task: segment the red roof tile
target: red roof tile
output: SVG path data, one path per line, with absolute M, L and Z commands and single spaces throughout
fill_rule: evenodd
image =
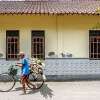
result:
M 29 14 L 67 14 L 71 13 L 69 14 L 75 14 L 73 13 L 78 14 L 100 14 L 100 1 L 98 0 L 37 0 L 39 1 L 34 0 L 32 1 L 0 1 L 0 14 L 17 14 L 21 13 L 24 14 L 22 13 Z

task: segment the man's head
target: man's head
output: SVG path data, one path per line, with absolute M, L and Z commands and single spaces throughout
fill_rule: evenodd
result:
M 21 52 L 17 55 L 19 55 L 19 59 L 20 57 L 21 59 L 25 57 L 25 53 L 23 52 Z

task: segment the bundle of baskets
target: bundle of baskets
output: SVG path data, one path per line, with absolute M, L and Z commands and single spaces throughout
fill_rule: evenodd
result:
M 31 71 L 35 77 L 38 77 L 38 75 L 41 75 L 44 81 L 46 80 L 46 77 L 43 72 L 43 69 L 45 65 L 43 62 L 43 60 L 32 58 L 30 64 L 30 69 Z
M 32 58 L 30 63 L 30 67 L 32 72 L 38 74 L 43 74 L 43 70 L 44 64 L 42 60 Z

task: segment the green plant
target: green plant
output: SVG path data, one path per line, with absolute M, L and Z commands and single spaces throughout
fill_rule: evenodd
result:
M 4 56 L 2 55 L 4 54 L 0 53 L 0 58 Z
M 55 52 L 50 52 L 49 51 L 48 56 L 52 56 L 55 55 Z

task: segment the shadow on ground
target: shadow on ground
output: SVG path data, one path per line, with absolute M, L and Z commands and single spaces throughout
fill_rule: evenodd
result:
M 53 94 L 53 90 L 49 88 L 47 84 L 44 84 L 40 89 L 32 91 L 29 91 L 28 94 L 33 94 L 37 92 L 41 92 L 39 93 L 45 98 L 49 98 L 47 97 L 52 98 Z
M 44 84 L 41 88 L 37 90 L 33 90 L 33 91 L 29 89 L 27 89 L 28 93 L 26 95 L 30 94 L 34 94 L 38 92 L 40 92 L 41 95 L 45 98 L 52 98 L 54 94 L 53 95 L 53 90 L 49 88 L 47 84 Z M 12 91 L 22 91 L 22 87 L 17 87 L 19 88 L 16 88 Z

